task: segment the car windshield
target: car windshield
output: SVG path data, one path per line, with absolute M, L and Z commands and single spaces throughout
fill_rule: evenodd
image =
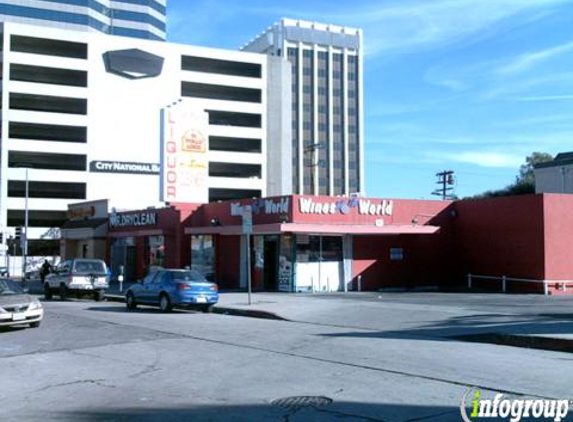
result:
M 199 282 L 207 282 L 207 281 L 199 272 L 190 270 L 188 271 L 173 271 L 172 274 L 173 281 L 178 282 L 190 281 Z
M 106 272 L 104 263 L 101 261 L 76 261 L 74 265 L 74 271 L 77 273 L 90 273 L 105 274 Z
M 19 285 L 15 282 L 11 280 L 3 279 L 1 280 L 0 281 L 0 295 L 2 296 L 6 296 L 23 294 L 23 291 Z

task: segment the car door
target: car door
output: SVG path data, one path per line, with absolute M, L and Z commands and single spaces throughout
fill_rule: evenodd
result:
M 68 281 L 71 275 L 71 272 L 73 261 L 69 260 L 71 261 L 64 261 L 61 265 L 60 271 L 58 272 L 57 277 L 57 284 L 58 286 L 63 283 L 64 285 Z
M 141 284 L 135 285 L 132 290 L 134 292 L 136 301 L 142 303 L 153 303 L 153 298 L 152 294 L 153 290 L 153 281 L 159 273 L 155 272 L 148 275 L 142 280 Z
M 155 304 L 159 304 L 159 295 L 162 290 L 164 285 L 168 278 L 169 274 L 167 271 L 158 271 L 150 284 L 149 295 L 150 293 L 150 301 Z

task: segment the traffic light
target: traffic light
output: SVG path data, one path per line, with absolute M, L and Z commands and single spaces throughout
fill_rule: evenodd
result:
M 22 228 L 21 226 L 17 226 L 15 229 L 15 238 L 19 239 L 20 237 L 21 239 L 22 232 Z
M 0 244 L 3 244 L 4 242 L 4 233 L 2 232 L 0 232 Z

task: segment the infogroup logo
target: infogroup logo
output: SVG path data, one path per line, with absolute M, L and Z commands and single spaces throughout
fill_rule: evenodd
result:
M 488 418 L 507 418 L 511 422 L 519 422 L 526 418 L 526 420 L 536 419 L 545 420 L 552 420 L 555 422 L 560 422 L 567 416 L 570 406 L 570 400 L 528 399 L 516 399 L 504 398 L 504 394 L 500 393 L 496 394 L 493 399 L 488 399 L 482 398 L 482 394 L 480 390 L 476 388 L 472 388 L 463 395 L 460 408 L 461 415 L 464 422 L 471 422 L 484 421 Z M 469 416 L 467 410 L 468 404 L 470 409 Z

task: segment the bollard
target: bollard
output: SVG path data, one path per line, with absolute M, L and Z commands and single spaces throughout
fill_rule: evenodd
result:
M 506 276 L 504 276 L 506 275 L 502 276 L 502 292 L 505 293 L 506 293 L 507 283 Z
M 468 283 L 468 289 L 471 289 L 472 287 L 472 275 L 470 274 L 469 273 L 467 277 Z
M 362 289 L 362 275 L 359 275 L 358 278 L 357 288 L 360 293 Z

